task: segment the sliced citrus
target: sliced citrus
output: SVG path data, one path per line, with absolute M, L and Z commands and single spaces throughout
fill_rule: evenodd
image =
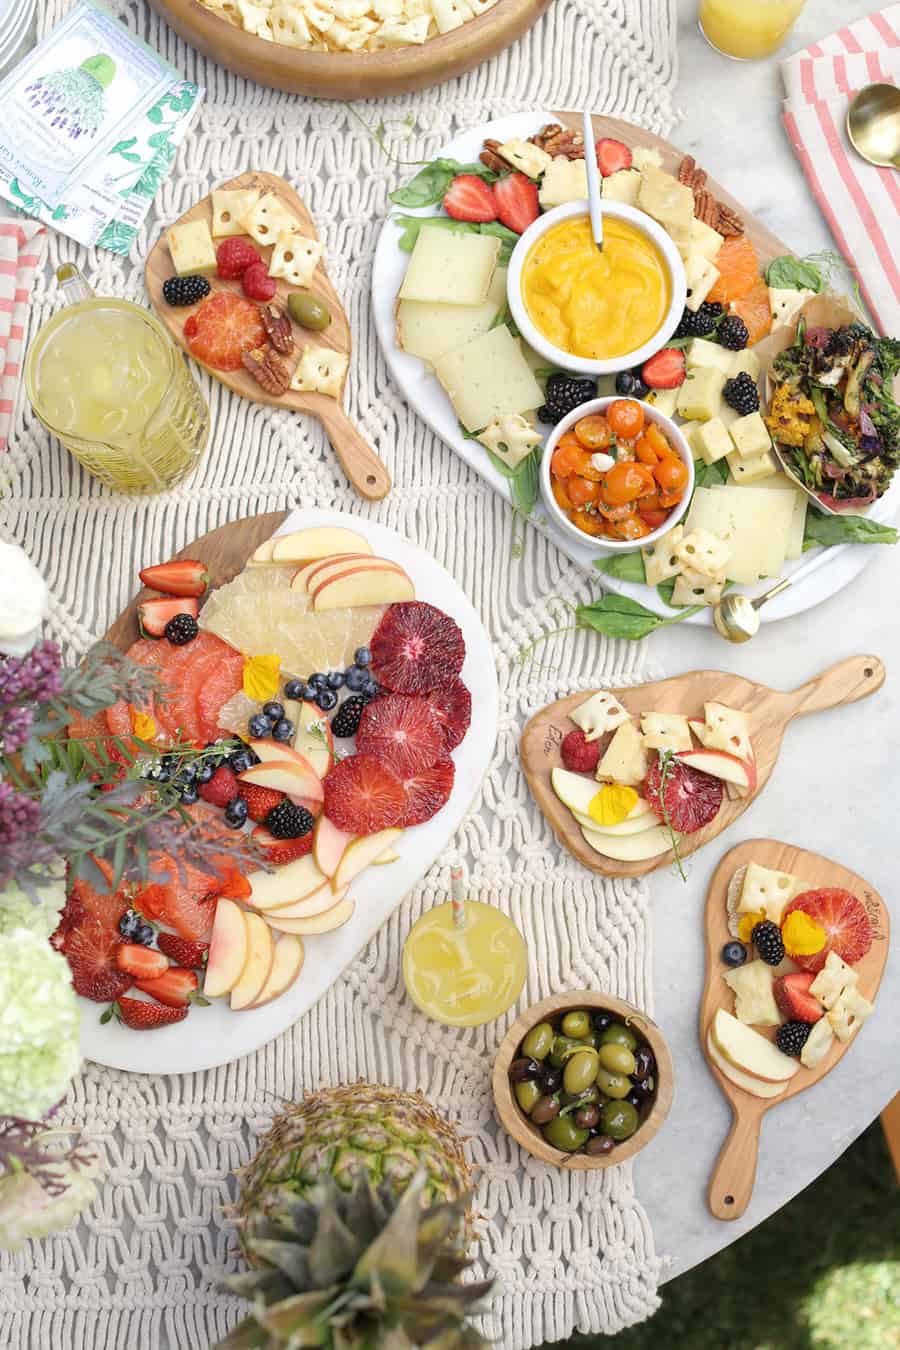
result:
M 708 301 L 726 304 L 740 299 L 750 291 L 759 276 L 759 266 L 757 254 L 752 244 L 744 234 L 726 239 L 716 256 L 714 264 L 720 275 L 707 297 Z
M 222 291 L 211 295 L 186 321 L 184 331 L 191 354 L 200 362 L 215 369 L 229 371 L 241 369 L 243 352 L 265 345 L 266 335 L 258 305 L 231 292 Z
M 222 643 L 224 651 L 215 668 L 200 689 L 198 695 L 198 709 L 204 741 L 215 741 L 219 735 L 219 718 L 221 708 L 241 690 L 243 674 L 244 659 L 241 653 L 228 648 Z
M 773 325 L 767 285 L 761 276 L 755 282 L 746 295 L 732 303 L 730 307 L 732 313 L 742 318 L 748 328 L 748 345 L 754 345 L 767 335 Z

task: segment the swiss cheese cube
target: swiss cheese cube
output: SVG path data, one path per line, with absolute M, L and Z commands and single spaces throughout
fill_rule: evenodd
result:
M 679 607 L 705 604 L 713 606 L 717 604 L 721 598 L 727 578 L 724 573 L 713 578 L 683 565 L 680 573 L 676 579 L 672 595 L 672 606 Z
M 761 960 L 757 959 L 724 974 L 723 978 L 735 995 L 734 1014 L 743 1024 L 761 1026 L 779 1026 L 782 1021 L 773 992 L 773 968 Z
M 545 151 L 536 145 L 518 138 L 513 138 L 499 146 L 497 153 L 513 167 L 533 179 L 537 179 L 550 168 L 554 159 Z
M 506 326 L 501 324 L 459 349 L 444 354 L 435 363 L 435 371 L 464 427 L 471 432 L 481 431 L 503 414 L 529 412 L 541 406 L 544 400 L 543 392 L 519 346 Z
M 645 749 L 681 751 L 691 749 L 692 743 L 689 725 L 686 717 L 679 714 L 656 712 L 648 712 L 641 715 L 642 743 Z
M 644 563 L 645 579 L 648 585 L 655 586 L 679 573 L 682 565 L 677 553 L 677 547 L 684 534 L 684 528 L 680 523 L 659 539 L 641 550 Z
M 745 712 L 732 708 L 715 701 L 704 703 L 704 715 L 707 739 L 703 742 L 707 748 L 723 750 L 747 759 L 753 758 L 749 718 Z
M 699 252 L 713 263 L 725 239 L 718 232 L 695 216 L 691 223 L 690 234 L 690 244 L 692 252 Z
M 769 450 L 754 455 L 746 456 L 737 451 L 731 451 L 726 458 L 734 484 L 751 484 L 774 475 L 779 470 L 773 455 Z
M 724 423 L 720 417 L 714 417 L 696 428 L 692 445 L 697 448 L 702 459 L 707 465 L 711 465 L 733 452 L 733 444 Z
M 260 197 L 259 189 L 249 188 L 247 189 L 216 189 L 211 193 L 213 218 L 212 233 L 214 237 L 225 237 L 244 234 L 245 230 L 241 220 L 253 207 Z
M 686 378 L 680 387 L 677 408 L 678 413 L 685 419 L 707 421 L 717 415 L 721 402 L 721 397 L 725 377 L 722 371 L 713 367 L 696 367 L 688 373 Z
M 809 887 L 793 874 L 764 867 L 752 861 L 747 867 L 738 904 L 738 913 L 764 912 L 768 920 L 780 925 L 783 909 L 796 896 Z M 732 753 L 740 753 L 730 747 Z M 727 748 L 720 745 L 714 748 Z
M 539 201 L 541 208 L 545 211 L 572 201 L 585 200 L 588 194 L 586 169 L 584 159 L 569 160 L 563 155 L 552 159 L 543 176 L 539 190 Z
M 627 786 L 637 786 L 643 783 L 647 773 L 647 757 L 640 734 L 633 722 L 629 721 L 617 728 L 609 745 L 596 770 L 597 781 L 606 781 L 617 782 Z
M 696 488 L 685 525 L 687 529 L 705 528 L 729 542 L 732 552 L 728 565 L 729 579 L 740 584 L 753 584 L 762 577 L 779 575 L 784 564 L 794 506 L 789 494 L 772 492 L 762 488 L 728 485 L 716 485 L 708 488 Z
M 291 379 L 290 388 L 300 392 L 320 393 L 336 399 L 340 397 L 343 383 L 349 364 L 349 357 L 332 349 L 309 344 L 305 347 L 300 361 Z
M 645 401 L 666 417 L 673 417 L 676 411 L 678 395 L 678 388 L 666 389 L 651 390 L 648 394 Z
M 584 731 L 586 740 L 590 742 L 599 739 L 606 733 L 614 730 L 630 720 L 630 715 L 621 703 L 609 691 L 598 691 L 569 714 L 571 720 Z
M 726 542 L 705 529 L 697 528 L 686 534 L 678 544 L 675 551 L 685 570 L 690 569 L 708 578 L 717 578 L 725 574 L 726 565 L 730 556 L 730 548 Z
M 246 232 L 262 247 L 275 244 L 281 234 L 289 230 L 299 230 L 300 223 L 295 215 L 274 192 L 268 192 L 261 197 L 242 218 L 241 222 Z
M 484 445 L 510 469 L 515 469 L 543 439 L 542 434 L 520 413 L 502 415 L 494 420 L 477 438 Z
M 770 435 L 760 412 L 756 411 L 750 414 L 740 417 L 729 426 L 729 433 L 736 449 L 741 457 L 749 458 L 770 450 L 771 442 Z
M 487 297 L 501 248 L 501 239 L 488 235 L 457 233 L 449 230 L 425 225 L 420 229 L 400 292 L 400 299 L 471 306 L 483 303 Z M 519 411 L 523 409 L 502 409 L 499 411 Z
M 715 265 L 700 253 L 692 253 L 685 262 L 685 271 L 687 286 L 686 308 L 693 312 L 697 312 L 718 279 L 720 274 Z
M 689 371 L 699 367 L 711 367 L 718 370 L 724 375 L 729 375 L 734 353 L 716 343 L 700 338 L 693 338 L 686 350 L 686 364 Z
M 285 230 L 279 235 L 268 266 L 269 275 L 285 279 L 291 285 L 297 287 L 307 287 L 311 284 L 317 266 L 323 254 L 323 245 L 317 240 L 304 235 L 298 230 Z
M 628 205 L 636 206 L 641 185 L 641 175 L 635 168 L 618 170 L 602 179 L 601 194 L 604 199 L 614 201 Z
M 863 1021 L 870 1016 L 874 1009 L 873 1005 L 859 993 L 857 988 L 846 988 L 826 1016 L 832 1028 L 837 1039 L 843 1043 L 849 1041 Z
M 180 276 L 215 272 L 217 264 L 215 248 L 209 226 L 202 220 L 195 220 L 172 226 L 167 233 L 167 241 L 176 273 Z

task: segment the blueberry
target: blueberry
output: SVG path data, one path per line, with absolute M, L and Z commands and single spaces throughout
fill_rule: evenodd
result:
M 272 730 L 272 736 L 276 741 L 283 742 L 288 742 L 292 740 L 294 733 L 294 723 L 289 719 L 283 718 L 276 722 Z
M 215 772 L 217 766 L 211 759 L 206 759 L 203 763 L 197 775 L 197 781 L 202 784 L 208 782 L 212 777 Z
M 236 775 L 245 772 L 257 762 L 257 757 L 254 752 L 247 747 L 244 747 L 229 756 L 228 763 Z
M 630 395 L 634 392 L 635 378 L 631 371 L 626 370 L 618 372 L 615 382 L 615 388 L 617 393 L 624 396 Z
M 195 803 L 198 799 L 198 793 L 197 789 L 192 783 L 181 790 L 180 799 L 183 805 L 189 805 Z
M 284 706 L 279 702 L 274 700 L 265 703 L 262 708 L 262 712 L 273 724 L 284 717 Z
M 302 688 L 302 698 L 306 701 L 315 701 L 317 691 L 317 687 L 312 685 L 311 683 L 305 683 Z
M 231 828 L 240 828 L 246 821 L 248 814 L 248 803 L 242 798 L 236 797 L 227 803 L 224 812 L 224 822 Z
M 153 926 L 145 921 L 141 921 L 138 925 L 135 932 L 134 939 L 139 945 L 149 946 L 154 942 L 155 932 Z
M 156 775 L 160 781 L 168 781 L 173 778 L 178 768 L 178 762 L 173 756 L 165 755 L 159 762 Z
M 284 684 L 284 694 L 289 700 L 296 701 L 304 698 L 304 685 L 303 681 L 296 679 L 291 679 Z
M 131 941 L 136 940 L 136 935 L 141 925 L 142 921 L 140 916 L 135 910 L 128 910 L 121 918 L 118 925 L 120 933 L 125 939 Z
M 747 948 L 742 942 L 736 941 L 727 943 L 723 948 L 721 955 L 724 963 L 732 967 L 736 967 L 745 964 L 747 957 Z
M 370 678 L 366 670 L 359 666 L 354 664 L 349 667 L 345 674 L 345 680 L 346 686 L 351 692 L 358 693 L 363 691 L 366 683 Z
M 316 702 L 320 709 L 327 712 L 334 708 L 337 703 L 337 695 L 333 690 L 326 688 L 317 690 Z
M 248 728 L 251 735 L 255 738 L 268 738 L 272 729 L 272 721 L 268 716 L 263 713 L 257 713 L 249 719 Z
M 373 678 L 369 677 L 366 681 L 361 691 L 366 697 L 371 699 L 377 697 L 380 691 L 379 685 Z
M 371 662 L 371 651 L 364 646 L 357 649 L 355 653 L 355 663 L 359 666 L 363 667 L 368 666 Z
M 308 681 L 309 685 L 316 689 L 327 687 L 327 677 L 324 673 L 317 672 L 310 676 Z
M 336 690 L 340 689 L 343 685 L 344 681 L 344 673 L 341 671 L 332 671 L 327 676 L 327 687 Z

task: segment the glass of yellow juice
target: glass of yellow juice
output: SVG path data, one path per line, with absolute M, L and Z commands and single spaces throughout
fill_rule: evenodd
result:
M 513 921 L 489 903 L 467 900 L 464 906 L 464 923 L 459 923 L 459 907 L 450 902 L 431 907 L 414 925 L 404 946 L 402 966 L 406 990 L 417 1007 L 432 1019 L 449 1026 L 477 1026 L 496 1019 L 516 1001 L 524 985 L 527 967 L 527 954 L 524 939 Z
M 779 48 L 804 6 L 805 0 L 700 0 L 698 17 L 701 31 L 709 43 L 723 54 L 736 59 L 756 59 L 770 55 Z
M 114 491 L 135 494 L 159 492 L 173 487 L 194 470 L 205 448 L 209 432 L 209 409 L 183 358 L 158 320 L 143 307 L 120 299 L 95 297 L 78 270 L 67 265 L 57 272 L 68 303 L 42 327 L 30 346 L 25 368 L 26 390 L 37 417 L 86 469 Z

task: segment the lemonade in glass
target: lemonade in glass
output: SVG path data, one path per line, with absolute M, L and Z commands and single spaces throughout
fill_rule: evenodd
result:
M 701 31 L 711 45 L 724 54 L 737 59 L 754 59 L 770 55 L 780 46 L 804 6 L 805 0 L 699 0 L 699 23 Z
M 527 954 L 523 937 L 512 920 L 488 903 L 466 900 L 464 924 L 460 924 L 451 902 L 431 907 L 413 926 L 403 950 L 403 974 L 407 992 L 419 1009 L 438 1022 L 453 1026 L 477 1026 L 496 1019 L 516 1001 L 524 984 L 527 967 Z

